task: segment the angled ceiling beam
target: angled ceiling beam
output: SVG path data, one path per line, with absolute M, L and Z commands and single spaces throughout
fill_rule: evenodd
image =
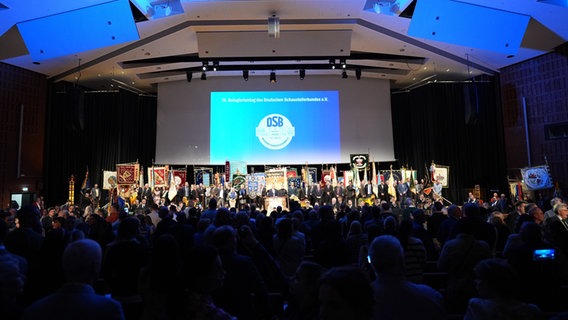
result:
M 281 20 L 281 24 L 294 24 L 317 25 L 327 24 L 348 25 L 359 25 L 377 32 L 408 43 L 418 47 L 471 67 L 492 75 L 498 72 L 498 71 L 470 61 L 469 62 L 464 58 L 457 56 L 435 47 L 410 37 L 396 32 L 361 19 L 353 19 L 323 19 L 319 20 L 307 19 L 301 19 Z M 263 19 L 261 20 L 215 20 L 193 21 L 185 21 L 162 31 L 142 39 L 82 64 L 81 69 L 85 69 L 133 50 L 187 28 L 196 26 L 251 25 L 266 25 L 267 21 Z M 79 67 L 75 67 L 49 78 L 50 80 L 57 81 L 62 79 L 79 71 Z

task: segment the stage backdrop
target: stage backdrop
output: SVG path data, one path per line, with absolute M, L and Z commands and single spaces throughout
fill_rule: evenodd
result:
M 157 138 L 156 161 L 160 163 L 181 164 L 220 165 L 228 161 L 240 160 L 252 165 L 303 164 L 307 161 L 315 164 L 348 163 L 350 154 L 367 153 L 377 161 L 390 161 L 394 160 L 391 116 L 390 85 L 388 80 L 363 78 L 359 81 L 353 78 L 343 79 L 338 76 L 308 76 L 303 80 L 293 76 L 279 76 L 277 84 L 270 84 L 265 77 L 252 77 L 246 82 L 240 77 L 215 77 L 205 81 L 159 83 L 158 88 Z M 180 134 L 180 128 L 185 128 L 185 134 Z

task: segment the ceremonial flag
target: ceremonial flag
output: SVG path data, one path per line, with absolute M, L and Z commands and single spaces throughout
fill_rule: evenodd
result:
M 378 184 L 378 180 L 377 175 L 375 162 L 373 162 L 372 165 L 372 181 L 374 184 Z
M 396 190 L 394 184 L 394 176 L 392 173 L 392 169 L 391 172 L 390 176 L 388 180 L 388 192 L 392 197 L 396 197 Z
M 116 171 L 103 171 L 103 189 L 105 190 L 109 190 L 116 187 L 117 178 L 116 177 Z
M 139 164 L 116 164 L 117 176 L 117 183 L 120 185 L 130 185 L 134 184 L 139 177 Z
M 175 197 L 177 194 L 177 190 L 174 175 L 174 170 L 171 170 L 169 174 L 169 184 L 168 197 L 171 202 Z
M 140 172 L 139 179 L 139 183 L 138 183 L 140 187 L 144 186 L 145 182 L 144 184 L 144 172 L 143 167 L 141 167 Z
M 522 200 L 523 198 L 523 193 L 522 186 L 521 182 L 518 182 L 515 188 L 516 194 L 515 196 L 516 200 Z
M 525 184 L 528 190 L 539 190 L 551 188 L 553 187 L 553 183 L 549 173 L 549 169 L 547 165 L 542 165 L 544 166 L 531 167 L 521 169 L 521 173 Z
M 85 178 L 84 179 L 81 188 L 81 190 L 85 190 L 90 188 L 89 173 L 89 171 L 88 166 L 87 166 Z

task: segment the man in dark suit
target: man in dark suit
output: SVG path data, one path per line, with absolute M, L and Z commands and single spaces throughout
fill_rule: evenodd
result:
M 387 201 L 387 203 L 389 199 L 388 188 L 388 187 L 382 179 L 380 183 L 378 186 L 378 194 L 381 201 Z
M 124 319 L 123 310 L 121 304 L 114 300 L 95 294 L 92 286 L 97 279 L 99 274 L 102 260 L 102 251 L 98 243 L 89 239 L 82 239 L 69 244 L 64 251 L 62 260 L 63 268 L 67 281 L 58 291 L 34 303 L 25 309 L 22 319 L 120 319 Z
M 555 216 L 546 220 L 546 237 L 548 241 L 562 250 L 565 255 L 568 254 L 568 205 L 561 203 L 556 205 L 553 209 Z
M 368 198 L 374 195 L 376 196 L 373 191 L 373 187 L 371 182 L 364 181 L 363 196 L 367 198 Z
M 315 183 L 312 188 L 311 192 L 311 196 L 312 198 L 311 202 L 315 204 L 316 202 L 321 205 L 322 204 L 322 200 L 323 192 L 319 183 Z
M 331 182 L 326 182 L 326 184 L 322 191 L 323 192 L 322 197 L 322 204 L 324 203 L 328 205 L 331 204 L 331 200 L 333 197 L 333 189 L 330 183 Z

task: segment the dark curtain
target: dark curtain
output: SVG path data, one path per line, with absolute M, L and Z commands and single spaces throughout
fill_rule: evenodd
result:
M 432 161 L 437 164 L 449 166 L 449 188 L 444 190 L 444 198 L 461 205 L 468 195 L 466 189 L 471 189 L 477 184 L 487 192 L 491 190 L 507 193 L 506 163 L 501 106 L 499 96 L 497 79 L 485 77 L 470 83 L 433 83 L 405 93 L 396 93 L 392 95 L 392 113 L 395 156 L 400 165 L 409 165 L 418 170 L 418 176 L 423 177 L 429 174 L 428 169 Z M 491 195 L 484 194 L 486 202 Z
M 91 188 L 97 182 L 102 189 L 102 170 L 115 170 L 115 164 L 120 163 L 138 162 L 145 168 L 151 166 L 155 154 L 156 136 L 156 119 L 157 101 L 155 97 L 140 96 L 127 91 L 107 92 L 86 92 L 82 89 L 69 84 L 52 85 L 47 122 L 47 135 L 45 159 L 46 169 L 47 203 L 51 205 L 66 203 L 68 196 L 68 182 L 71 175 L 76 175 L 76 203 L 79 198 L 80 187 L 84 179 L 87 168 L 89 169 L 89 180 Z

